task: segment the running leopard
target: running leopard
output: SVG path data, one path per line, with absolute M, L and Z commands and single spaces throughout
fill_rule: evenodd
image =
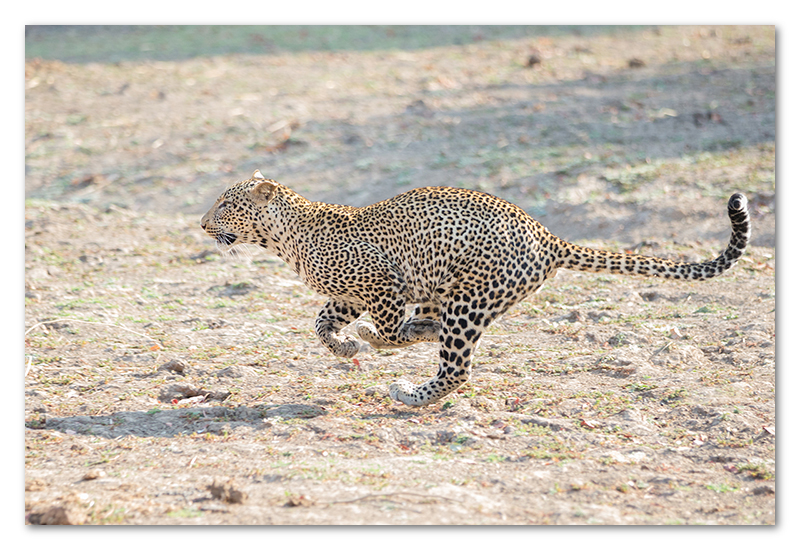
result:
M 402 379 L 390 385 L 390 397 L 407 405 L 422 406 L 438 401 L 470 380 L 473 355 L 484 332 L 500 315 L 535 291 L 560 268 L 600 273 L 625 274 L 666 278 L 704 280 L 725 273 L 744 254 L 751 232 L 746 196 L 736 193 L 728 200 L 728 214 L 733 228 L 729 243 L 718 258 L 700 263 L 677 262 L 634 254 L 608 252 L 575 245 L 558 238 L 520 208 L 495 196 L 472 190 L 441 187 L 418 188 L 376 204 L 360 208 L 310 201 L 257 171 L 250 179 L 231 185 L 203 217 L 200 226 L 224 248 L 251 242 L 284 260 L 310 288 L 329 298 L 316 319 L 315 332 L 325 347 L 338 357 L 351 358 L 361 349 L 359 341 L 340 331 L 355 320 L 358 337 L 379 349 L 401 348 L 421 342 L 439 342 L 439 372 L 420 386 Z M 405 318 L 405 304 L 416 305 L 410 318 Z M 357 319 L 367 311 L 373 323 Z

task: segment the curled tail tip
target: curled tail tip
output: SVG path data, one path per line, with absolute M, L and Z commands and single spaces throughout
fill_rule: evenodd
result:
M 728 204 L 728 213 L 731 223 L 733 232 L 732 232 L 729 244 L 723 255 L 727 257 L 732 263 L 726 264 L 726 269 L 733 265 L 738 258 L 742 256 L 747 246 L 751 236 L 752 231 L 748 209 L 748 202 L 746 197 L 740 193 L 735 193 L 730 198 Z
M 730 198 L 728 204 L 728 209 L 730 214 L 733 214 L 743 212 L 747 212 L 748 202 L 747 198 L 741 193 L 734 193 Z

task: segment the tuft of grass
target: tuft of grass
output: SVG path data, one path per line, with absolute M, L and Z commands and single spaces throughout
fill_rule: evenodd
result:
M 707 484 L 705 487 L 708 489 L 717 493 L 725 493 L 737 491 L 738 487 L 728 485 L 724 483 L 717 484 Z
M 174 518 L 191 518 L 198 517 L 203 515 L 203 513 L 195 508 L 191 507 L 188 507 L 168 512 L 167 515 Z
M 745 473 L 751 476 L 752 478 L 762 480 L 770 480 L 775 478 L 775 474 L 766 468 L 765 464 L 742 464 L 736 466 L 737 470 L 737 473 Z

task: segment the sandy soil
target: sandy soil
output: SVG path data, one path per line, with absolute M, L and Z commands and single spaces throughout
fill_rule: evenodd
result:
M 108 29 L 29 29 L 26 39 L 25 378 L 25 511 L 28 524 L 775 524 L 775 39 L 771 27 L 554 28 L 372 28 L 351 35 L 324 28 L 209 30 L 187 34 L 168 28 L 115 30 L 115 50 L 98 47 Z M 735 269 L 711 282 L 672 282 L 565 272 L 499 320 L 482 342 L 471 382 L 456 395 L 425 409 L 404 408 L 389 399 L 387 385 L 401 376 L 421 382 L 436 370 L 437 349 L 428 344 L 391 352 L 369 350 L 346 362 L 330 355 L 313 336 L 314 316 L 325 300 L 303 286 L 281 262 L 251 249 L 224 258 L 198 227 L 199 217 L 226 186 L 257 169 L 312 199 L 362 206 L 417 186 L 450 185 L 484 190 L 517 203 L 561 237 L 592 246 L 686 260 L 712 258 L 725 246 L 730 230 L 724 206 L 730 193 L 741 190 L 751 201 L 753 244 Z

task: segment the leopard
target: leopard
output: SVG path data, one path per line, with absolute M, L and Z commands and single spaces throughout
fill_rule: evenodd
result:
M 314 330 L 322 345 L 336 357 L 349 358 L 370 347 L 380 350 L 403 348 L 423 342 L 438 343 L 438 371 L 432 378 L 418 385 L 402 377 L 388 386 L 391 400 L 416 408 L 432 404 L 456 391 L 470 380 L 474 355 L 484 333 L 502 314 L 535 292 L 561 268 L 587 272 L 699 281 L 715 277 L 731 269 L 744 254 L 752 233 L 747 198 L 741 193 L 732 194 L 726 206 L 732 230 L 727 246 L 716 259 L 699 262 L 676 261 L 632 253 L 604 251 L 574 244 L 559 238 L 521 208 L 506 200 L 481 191 L 449 187 L 419 187 L 369 206 L 358 207 L 311 201 L 256 170 L 251 178 L 228 186 L 201 220 L 200 227 L 226 252 L 242 244 L 256 245 L 285 262 L 306 285 L 327 299 L 315 319 Z M 341 331 L 353 322 L 359 339 Z

